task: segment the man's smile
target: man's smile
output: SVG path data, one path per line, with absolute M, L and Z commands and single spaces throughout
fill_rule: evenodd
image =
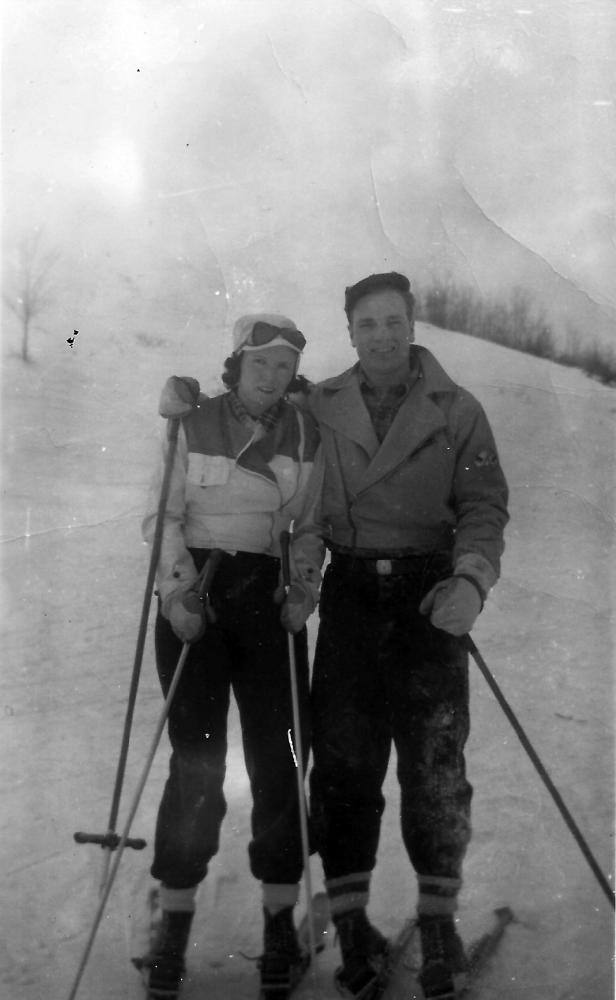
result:
M 370 352 L 378 354 L 390 354 L 395 352 L 399 349 L 400 345 L 396 342 L 392 343 L 384 344 L 375 344 L 370 347 Z

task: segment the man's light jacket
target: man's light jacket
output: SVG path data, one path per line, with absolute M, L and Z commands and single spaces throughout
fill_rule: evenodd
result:
M 507 515 L 507 487 L 488 420 L 479 402 L 467 391 L 453 382 L 427 348 L 411 347 L 421 373 L 404 400 L 384 441 L 379 444 L 360 390 L 360 371 L 358 365 L 317 385 L 310 396 L 310 408 L 319 425 L 321 449 L 303 514 L 296 524 L 298 535 L 295 551 L 302 549 L 315 560 L 314 538 L 317 533 L 330 545 L 362 555 L 390 556 L 439 551 L 451 552 L 454 571 L 472 575 L 486 594 L 498 577 Z

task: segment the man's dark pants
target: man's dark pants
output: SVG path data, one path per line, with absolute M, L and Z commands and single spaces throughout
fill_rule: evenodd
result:
M 420 600 L 437 580 L 450 575 L 449 557 L 442 555 L 413 558 L 411 570 L 400 575 L 378 576 L 366 561 L 334 554 L 325 574 L 320 601 L 320 623 L 313 674 L 312 701 L 314 766 L 311 776 L 311 813 L 316 840 L 327 880 L 372 871 L 375 865 L 384 800 L 381 790 L 388 766 L 392 738 L 397 752 L 397 772 L 401 790 L 401 824 L 404 843 L 415 871 L 420 875 L 459 880 L 462 861 L 470 836 L 470 803 L 473 790 L 466 779 L 463 751 L 469 729 L 468 664 L 457 638 L 433 627 L 418 611 Z
M 280 608 L 272 599 L 279 580 L 279 561 L 271 557 L 242 553 L 223 557 L 210 592 L 217 620 L 191 648 L 170 712 L 168 730 L 173 751 L 168 778 L 159 808 L 152 875 L 172 888 L 186 888 L 200 882 L 207 873 L 208 863 L 218 850 L 220 828 L 226 809 L 223 787 L 227 744 L 227 718 L 231 688 L 237 701 L 240 717 L 244 755 L 253 798 L 252 839 L 249 845 L 250 869 L 256 878 L 266 883 L 296 884 L 303 872 L 294 748 L 289 744 L 293 725 L 287 635 L 279 623 Z M 183 645 L 159 612 L 155 628 L 157 664 L 162 690 L 166 695 Z M 305 629 L 294 638 L 305 760 L 309 741 L 307 637 Z M 199 569 L 207 553 L 193 549 L 195 563 Z

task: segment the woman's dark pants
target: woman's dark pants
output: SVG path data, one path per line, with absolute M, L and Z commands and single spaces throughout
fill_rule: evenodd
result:
M 206 876 L 209 861 L 218 850 L 220 829 L 226 810 L 223 788 L 227 742 L 227 718 L 231 689 L 238 704 L 245 761 L 252 793 L 252 839 L 248 848 L 252 874 L 262 882 L 292 884 L 300 880 L 303 866 L 300 835 L 296 770 L 290 741 L 293 728 L 287 636 L 279 622 L 280 608 L 272 599 L 280 578 L 278 559 L 239 552 L 235 557 L 224 555 L 210 592 L 217 620 L 191 648 L 169 714 L 168 732 L 172 748 L 169 775 L 159 808 L 152 875 L 174 889 L 196 885 Z M 155 628 L 157 667 L 163 691 L 166 695 L 183 645 L 159 612 Z M 305 760 L 309 740 L 307 637 L 305 629 L 295 637 L 295 646 Z M 203 550 L 192 550 L 199 569 L 207 553 Z

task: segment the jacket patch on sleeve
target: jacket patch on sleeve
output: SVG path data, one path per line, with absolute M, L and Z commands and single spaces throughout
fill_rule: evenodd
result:
M 495 452 L 489 449 L 483 449 L 476 454 L 474 460 L 474 465 L 479 468 L 498 466 L 498 458 Z

